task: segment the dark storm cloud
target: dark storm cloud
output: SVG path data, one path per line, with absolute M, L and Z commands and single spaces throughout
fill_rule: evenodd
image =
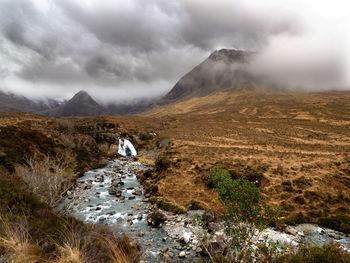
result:
M 193 1 L 184 1 L 185 15 L 185 21 L 181 28 L 181 33 L 186 41 L 191 43 L 204 49 L 211 50 L 218 45 L 232 46 L 244 49 L 256 49 L 264 45 L 270 36 L 282 32 L 293 32 L 297 30 L 298 25 L 297 21 L 285 12 L 278 14 L 274 12 L 271 17 L 272 10 L 258 12 L 250 6 L 246 6 L 243 1 L 206 1 L 205 4 L 201 4 L 201 1 L 195 0 Z
M 0 0 L 0 62 L 2 66 L 0 73 L 4 80 L 1 86 L 7 86 L 26 95 L 69 96 L 81 89 L 86 89 L 101 100 L 108 101 L 138 97 L 155 97 L 168 91 L 181 76 L 209 55 L 213 50 L 223 47 L 265 51 L 256 64 L 260 67 L 270 59 L 280 57 L 280 53 L 272 52 L 269 48 L 280 35 L 297 36 L 303 32 L 303 24 L 299 19 L 298 15 L 278 5 L 258 5 L 253 1 L 242 1 L 220 0 L 213 1 L 195 0 L 188 1 L 144 0 L 113 1 L 109 0 Z M 270 71 L 280 67 L 277 65 L 269 67 Z

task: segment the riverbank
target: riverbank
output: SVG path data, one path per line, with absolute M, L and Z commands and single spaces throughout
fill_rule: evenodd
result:
M 121 158 L 109 162 L 106 167 L 86 172 L 77 182 L 77 186 L 73 191 L 69 192 L 67 197 L 57 209 L 67 214 L 75 217 L 86 223 L 104 225 L 109 227 L 121 235 L 131 236 L 133 242 L 141 244 L 144 262 L 150 262 L 166 260 L 170 261 L 179 258 L 186 258 L 187 261 L 192 262 L 205 254 L 198 237 L 200 229 L 192 223 L 192 215 L 197 214 L 202 215 L 204 210 L 190 211 L 185 215 L 179 215 L 159 210 L 156 206 L 149 203 L 148 198 L 144 199 L 144 191 L 137 178 L 138 173 L 152 170 L 152 167 L 130 159 Z M 339 232 L 309 224 L 303 224 L 295 226 L 288 226 L 285 234 L 270 228 L 264 231 L 257 242 L 262 242 L 266 237 L 270 240 L 277 241 L 291 248 L 296 248 L 301 245 L 312 244 L 321 245 L 331 242 L 337 243 L 342 248 L 350 251 L 350 238 Z M 213 241 L 220 245 L 216 252 L 220 253 L 220 249 L 225 250 L 225 242 L 219 241 L 225 238 L 219 224 L 219 228 L 215 231 Z M 154 225 L 150 216 L 156 210 L 162 215 L 159 223 Z

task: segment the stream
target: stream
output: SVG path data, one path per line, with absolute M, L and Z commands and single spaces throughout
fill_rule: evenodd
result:
M 107 225 L 119 234 L 124 234 L 131 237 L 142 246 L 143 254 L 143 262 L 177 261 L 194 262 L 200 257 L 202 250 L 196 237 L 193 233 L 199 230 L 190 222 L 191 214 L 202 213 L 204 211 L 190 211 L 188 216 L 182 215 L 175 215 L 163 211 L 166 218 L 165 222 L 159 227 L 150 226 L 147 221 L 148 214 L 154 209 L 150 203 L 144 201 L 144 192 L 137 179 L 136 172 L 140 170 L 148 170 L 153 168 L 131 159 L 123 158 L 110 161 L 106 167 L 86 172 L 77 182 L 77 187 L 72 191 L 67 193 L 67 196 L 59 206 L 58 210 L 75 217 L 87 223 Z M 265 235 L 271 240 L 281 242 L 293 247 L 307 243 L 321 245 L 330 241 L 335 242 L 350 252 L 350 238 L 339 232 L 309 224 L 303 224 L 295 226 L 289 226 L 289 233 L 283 233 L 270 229 L 266 229 L 261 236 L 262 240 Z M 223 232 L 218 231 L 218 236 Z
M 83 177 L 79 178 L 77 182 L 77 186 L 73 191 L 68 193 L 67 198 L 59 205 L 58 210 L 63 211 L 68 215 L 72 215 L 86 223 L 100 224 L 109 226 L 119 234 L 124 234 L 133 238 L 142 246 L 144 254 L 144 262 L 156 262 L 164 260 L 170 260 L 173 258 L 179 258 L 180 252 L 187 262 L 193 262 L 198 258 L 198 254 L 202 250 L 197 246 L 198 241 L 194 239 L 190 241 L 191 231 L 186 225 L 185 216 L 177 216 L 163 212 L 166 216 L 166 220 L 162 227 L 153 227 L 148 225 L 147 220 L 147 215 L 152 211 L 153 205 L 143 201 L 144 197 L 143 191 L 137 179 L 136 171 L 141 170 L 145 171 L 153 168 L 130 159 L 118 159 L 109 162 L 106 167 L 86 172 Z M 187 244 L 178 240 L 182 235 Z M 111 191 L 111 185 L 115 185 L 115 192 Z

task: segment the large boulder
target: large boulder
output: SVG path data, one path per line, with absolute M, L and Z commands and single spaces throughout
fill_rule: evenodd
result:
M 147 223 L 150 225 L 154 226 L 158 226 L 166 220 L 166 218 L 164 214 L 159 210 L 155 210 L 148 215 L 147 219 Z

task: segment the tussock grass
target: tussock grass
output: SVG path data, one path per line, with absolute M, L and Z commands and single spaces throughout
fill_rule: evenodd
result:
M 87 262 L 86 257 L 86 248 L 82 239 L 82 238 L 77 231 L 73 228 L 68 228 L 67 226 L 63 228 L 64 230 L 61 235 L 62 235 L 62 242 L 56 244 L 57 250 L 59 251 L 59 255 L 55 263 L 83 263 Z
M 31 263 L 42 262 L 42 259 L 40 257 L 40 253 L 41 251 L 39 246 L 31 240 L 31 238 L 29 234 L 27 221 L 25 220 L 15 223 L 11 223 L 1 217 L 0 218 L 0 229 L 0 247 L 7 253 L 11 255 L 11 262 L 26 263 Z

